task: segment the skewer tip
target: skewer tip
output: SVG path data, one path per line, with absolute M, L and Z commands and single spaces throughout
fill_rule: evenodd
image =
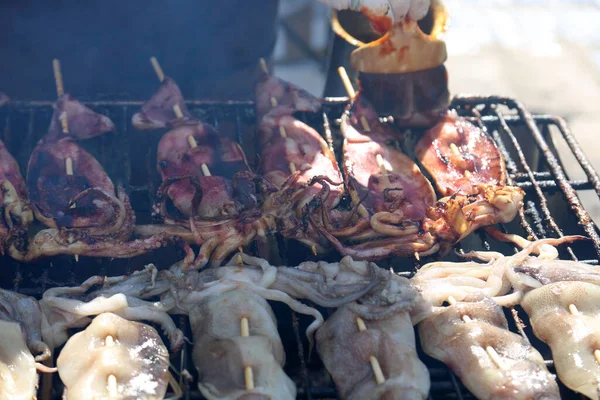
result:
M 163 82 L 165 77 L 164 73 L 156 57 L 152 56 L 150 59 L 150 61 L 160 82 Z
M 259 64 L 262 72 L 266 74 L 269 74 L 268 67 L 265 59 L 264 58 L 260 58 L 259 60 Z
M 339 66 L 341 67 L 338 67 L 338 72 L 343 83 L 347 93 L 350 98 L 353 99 L 356 95 L 356 93 L 348 75 L 345 68 L 343 66 Z

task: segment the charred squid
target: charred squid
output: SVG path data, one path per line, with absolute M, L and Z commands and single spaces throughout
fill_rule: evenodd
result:
M 166 230 L 201 246 L 196 267 L 205 266 L 211 259 L 211 265 L 218 266 L 234 251 L 257 240 L 264 240 L 265 235 L 275 228 L 273 219 L 263 215 L 258 204 L 258 192 L 265 183 L 250 172 L 245 155 L 238 144 L 218 132 L 215 128 L 192 117 L 187 108 L 179 88 L 173 80 L 167 77 L 153 96 L 133 118 L 133 125 L 139 129 L 156 129 L 168 127 L 169 131 L 162 136 L 158 146 L 157 168 L 162 178 L 162 184 L 158 190 L 156 203 L 154 207 L 155 214 L 162 218 L 165 225 L 152 225 L 136 227 L 136 232 L 143 236 Z M 171 201 L 178 212 L 179 216 L 170 216 L 167 199 Z
M 164 245 L 165 239 L 161 236 L 140 240 L 129 241 L 135 224 L 135 216 L 126 193 L 122 188 L 115 189 L 114 185 L 98 161 L 75 141 L 86 139 L 114 130 L 114 125 L 108 117 L 95 113 L 66 93 L 57 100 L 48 133 L 39 141 L 30 158 L 27 173 L 27 186 L 33 211 L 37 219 L 49 228 L 39 231 L 21 248 L 15 245 L 10 247 L 9 252 L 12 257 L 22 261 L 31 261 L 40 257 L 61 254 L 116 257 L 121 258 L 133 257 Z

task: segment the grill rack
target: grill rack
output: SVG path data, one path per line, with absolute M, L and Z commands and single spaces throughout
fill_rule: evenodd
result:
M 568 234 L 583 234 L 592 240 L 565 246 L 560 256 L 596 265 L 600 256 L 600 239 L 597 228 L 577 196 L 577 191 L 594 191 L 600 198 L 600 177 L 592 167 L 563 119 L 546 115 L 533 115 L 517 100 L 494 96 L 458 95 L 454 99 L 451 106 L 460 115 L 486 130 L 495 139 L 505 158 L 509 183 L 523 188 L 526 193 L 524 208 L 517 219 L 501 229 L 533 238 L 558 237 Z M 139 224 L 151 222 L 150 208 L 159 179 L 155 170 L 156 146 L 163 132 L 137 132 L 130 125 L 131 116 L 143 103 L 136 101 L 98 101 L 85 104 L 111 117 L 116 124 L 118 132 L 80 143 L 98 159 L 116 184 L 122 184 L 130 194 Z M 163 266 L 180 258 L 180 254 L 164 254 L 159 251 L 131 260 L 119 260 L 83 258 L 79 264 L 87 264 L 84 270 L 69 257 L 60 256 L 26 265 L 7 258 L 0 258 L 0 286 L 40 298 L 47 287 L 65 284 L 77 284 L 93 274 L 117 275 L 134 271 L 151 261 Z M 288 360 L 285 369 L 298 385 L 298 398 L 313 399 L 338 398 L 330 380 L 314 379 L 315 375 L 327 375 L 321 364 L 313 357 L 307 361 L 306 342 L 301 336 L 307 322 L 293 313 L 281 310 L 274 305 Z M 13 102 L 10 107 L 0 111 L 0 137 L 17 160 L 24 176 L 29 157 L 38 139 L 45 134 L 52 111 L 52 102 L 46 101 Z M 252 166 L 256 162 L 252 136 L 255 131 L 254 103 L 243 101 L 220 102 L 188 101 L 190 111 L 242 145 Z M 432 381 L 430 399 L 469 399 L 473 398 L 446 366 L 420 353 L 421 358 L 429 368 Z M 337 148 L 341 138 L 336 122 L 348 103 L 348 98 L 326 98 L 322 115 L 299 114 L 300 118 L 322 133 L 332 148 Z M 525 313 L 518 308 L 506 312 L 512 330 L 520 333 L 540 350 L 552 372 L 553 366 L 547 346 L 540 342 L 520 323 L 521 319 L 528 323 Z M 565 142 L 587 179 L 570 180 L 554 147 L 557 139 Z M 455 247 L 458 253 L 464 248 L 502 250 L 505 254 L 516 249 L 489 239 L 483 232 L 478 232 Z M 426 260 L 418 261 L 413 259 L 389 264 L 402 275 L 409 276 Z M 172 357 L 172 364 L 193 371 L 190 359 L 191 346 L 185 345 L 181 353 Z M 184 394 L 184 399 L 202 399 L 200 393 L 192 388 Z M 562 398 L 581 398 L 566 389 L 561 385 Z M 61 387 L 55 376 L 53 398 L 60 396 Z M 180 317 L 180 326 L 189 333 L 187 319 Z M 419 136 L 419 128 L 405 133 Z M 290 246 L 286 253 L 292 253 L 296 250 Z M 300 258 L 310 258 L 307 252 Z

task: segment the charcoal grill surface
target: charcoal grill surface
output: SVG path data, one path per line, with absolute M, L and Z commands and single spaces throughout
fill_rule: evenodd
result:
M 600 197 L 600 180 L 562 118 L 544 115 L 533 115 L 519 102 L 510 98 L 460 95 L 454 98 L 452 107 L 460 115 L 486 130 L 495 140 L 505 157 L 509 183 L 525 189 L 524 209 L 515 221 L 502 227 L 506 231 L 532 238 L 557 237 L 579 233 L 591 239 L 561 247 L 561 257 L 597 265 L 600 254 L 600 239 L 595 225 L 577 197 L 577 191 L 594 191 Z M 103 102 L 86 102 L 91 108 L 109 116 L 117 125 L 117 132 L 79 143 L 98 159 L 115 183 L 123 185 L 130 195 L 138 223 L 152 223 L 151 208 L 159 178 L 155 166 L 157 143 L 164 132 L 137 132 L 130 124 L 132 114 L 138 110 L 142 102 Z M 140 269 L 146 263 L 153 262 L 161 268 L 166 268 L 183 256 L 178 250 L 168 249 L 157 251 L 131 260 L 105 259 L 81 257 L 79 264 L 71 257 L 57 256 L 29 264 L 21 264 L 9 258 L 0 258 L 0 286 L 39 298 L 47 288 L 59 285 L 75 285 L 95 274 L 120 275 Z M 309 321 L 278 304 L 273 304 L 287 356 L 285 370 L 298 385 L 298 398 L 309 399 L 337 398 L 335 388 L 315 353 L 309 358 L 307 344 L 302 335 Z M 25 177 L 29 157 L 38 140 L 46 133 L 52 111 L 52 102 L 13 102 L 9 108 L 0 109 L 0 137 L 17 160 Z M 189 101 L 188 106 L 193 114 L 217 127 L 221 133 L 239 142 L 245 150 L 251 166 L 256 164 L 254 104 L 250 102 L 215 102 Z M 337 122 L 348 102 L 348 98 L 330 98 L 325 101 L 322 114 L 300 114 L 299 117 L 319 131 L 339 156 L 341 137 Z M 430 399 L 473 399 L 445 365 L 424 355 L 419 349 L 421 358 L 429 368 L 432 382 Z M 527 325 L 526 314 L 519 308 L 506 311 L 512 330 L 521 334 L 535 345 L 545 358 L 551 372 L 555 373 L 548 347 L 536 339 Z M 481 249 L 496 250 L 509 255 L 515 248 L 494 241 L 478 231 L 455 248 L 457 252 Z M 555 149 L 554 140 L 564 140 L 587 179 L 570 181 Z M 411 276 L 419 265 L 438 258 L 434 257 L 418 261 L 413 259 L 383 261 L 380 266 L 393 268 L 402 275 Z M 172 357 L 175 377 L 185 386 L 179 372 L 185 368 L 194 375 L 190 345 L 186 345 L 180 353 Z M 312 256 L 299 247 L 280 241 L 283 264 L 293 265 Z M 52 379 L 52 398 L 60 398 L 62 387 L 58 377 L 45 377 L 44 387 L 48 390 Z M 184 394 L 185 399 L 202 399 L 192 382 Z M 563 398 L 577 398 L 581 397 L 560 385 Z M 402 129 L 407 137 L 417 138 L 423 131 Z M 184 331 L 190 334 L 186 318 L 175 317 Z M 322 310 L 326 316 L 330 310 Z

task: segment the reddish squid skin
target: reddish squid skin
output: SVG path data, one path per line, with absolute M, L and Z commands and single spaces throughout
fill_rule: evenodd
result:
M 187 121 L 180 123 L 162 137 L 159 143 L 157 168 L 163 180 L 173 177 L 187 175 L 195 177 L 200 184 L 202 192 L 200 201 L 197 210 L 193 210 L 193 199 L 196 194 L 196 188 L 188 181 L 184 180 L 172 183 L 167 192 L 177 208 L 187 217 L 194 215 L 204 218 L 212 218 L 238 214 L 244 205 L 234 199 L 233 178 L 237 173 L 250 171 L 245 156 L 240 146 L 231 140 L 222 136 L 211 126 L 198 121 Z M 204 176 L 203 165 L 204 164 L 212 176 Z M 190 137 L 194 139 L 197 147 L 190 147 Z
M 414 162 L 391 144 L 400 138 L 398 132 L 391 126 L 381 123 L 376 112 L 370 104 L 359 94 L 343 118 L 342 131 L 345 138 L 343 148 L 346 183 L 356 204 L 360 199 L 371 215 L 380 211 L 389 212 L 401 211 L 406 220 L 418 221 L 425 217 L 428 208 L 435 204 L 436 198 L 433 188 Z M 384 163 L 384 172 L 378 163 L 378 155 Z M 369 132 L 363 125 L 363 119 L 368 124 Z
M 438 190 L 442 196 L 448 196 L 458 192 L 465 194 L 477 194 L 477 184 L 494 185 L 504 185 L 506 181 L 506 170 L 503 156 L 490 136 L 482 130 L 462 118 L 447 117 L 429 130 L 417 144 L 415 150 L 416 155 L 423 166 L 434 179 Z

